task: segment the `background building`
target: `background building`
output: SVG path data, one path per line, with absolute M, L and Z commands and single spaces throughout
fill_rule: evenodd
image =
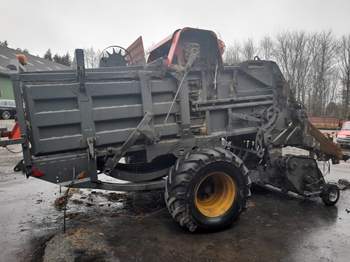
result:
M 28 64 L 26 65 L 27 71 L 43 71 L 64 70 L 69 69 L 69 67 L 35 56 L 31 55 L 27 53 L 24 53 L 18 50 L 12 49 L 5 46 L 0 46 L 0 99 L 14 99 L 12 84 L 10 77 L 10 74 L 14 72 L 10 70 L 6 67 L 10 64 L 12 59 L 16 59 L 16 54 L 25 54 L 28 59 Z

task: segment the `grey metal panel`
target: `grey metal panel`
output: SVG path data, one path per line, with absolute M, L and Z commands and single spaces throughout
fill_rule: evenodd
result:
M 22 85 L 26 100 L 27 116 L 31 125 L 31 138 L 32 150 L 34 154 L 71 149 L 75 149 L 81 147 L 81 134 L 79 137 L 75 137 L 81 133 L 80 125 L 81 121 L 81 115 L 78 108 L 77 95 L 78 85 L 69 83 L 65 84 L 49 83 L 44 84 L 40 83 L 36 85 L 30 83 Z
M 179 128 L 178 124 L 174 123 L 169 123 L 165 124 L 161 123 L 163 124 L 155 125 L 155 129 L 159 134 L 160 137 L 167 136 L 173 136 L 178 134 L 179 132 Z
M 250 76 L 246 74 L 245 75 L 239 74 L 237 78 L 237 82 L 236 91 L 238 96 L 248 96 L 270 94 L 272 93 L 272 87 L 265 85 L 259 85 L 255 79 L 247 76 Z
M 238 102 L 250 101 L 259 100 L 264 100 L 268 99 L 272 100 L 273 99 L 273 95 L 272 94 L 270 95 L 259 95 L 255 96 L 237 97 L 231 97 L 220 99 L 213 100 L 201 101 L 195 103 L 200 105 L 203 104 L 214 103 L 218 104 L 222 102 L 233 102 L 231 103 Z
M 44 139 L 40 139 L 40 140 L 37 144 L 37 148 L 36 153 L 44 153 L 55 152 L 66 151 L 68 147 L 68 149 L 76 149 L 83 148 L 81 144 L 82 139 L 82 135 L 81 134 L 77 134 L 77 135 L 66 136 L 60 137 L 55 137 Z
M 151 89 L 151 85 L 149 79 L 150 79 L 146 72 L 142 71 L 139 72 L 139 73 L 141 92 L 142 104 L 143 108 L 143 112 L 144 114 L 149 113 L 152 115 L 153 115 L 153 109 Z
M 26 122 L 28 119 L 29 126 L 27 126 L 27 134 L 30 140 L 31 146 L 31 153 L 35 154 L 38 150 L 39 144 L 39 130 L 35 123 L 34 122 L 33 115 L 35 114 L 35 110 L 34 101 L 31 96 L 30 93 L 30 89 L 25 87 L 27 86 L 22 81 L 22 87 L 23 97 L 25 101 L 25 108 L 26 114 L 25 112 Z
M 128 81 L 124 80 L 119 81 L 100 82 L 87 82 L 85 87 L 89 90 L 89 94 L 92 96 L 118 95 L 133 94 L 141 94 L 141 88 L 139 80 L 130 80 Z M 176 84 L 170 79 L 165 79 L 163 80 L 151 80 L 151 87 L 152 93 L 157 93 L 172 92 L 176 91 Z
M 95 127 L 97 132 L 107 131 L 114 130 L 118 130 L 131 129 L 136 128 L 139 122 L 141 121 L 142 117 L 135 117 L 131 118 L 114 119 L 105 121 L 95 121 Z
M 190 115 L 189 96 L 189 88 L 186 81 L 186 83 L 184 83 L 180 92 L 180 103 L 181 119 L 181 123 L 184 128 L 188 128 L 190 125 Z
M 82 90 L 81 84 L 77 82 L 77 74 L 74 70 L 62 73 L 37 73 L 20 75 L 23 84 L 27 108 L 27 117 L 30 123 L 32 152 L 36 155 L 65 151 L 80 150 L 86 148 L 86 135 L 95 136 L 97 140 L 96 145 L 101 146 L 123 142 L 140 121 L 144 114 L 140 79 L 137 76 L 138 70 L 122 70 L 87 70 Z M 160 79 L 149 78 L 149 86 L 148 103 L 152 108 L 153 114 L 158 123 L 161 118 L 166 115 L 170 107 L 173 93 L 176 88 L 176 83 L 172 78 Z M 164 128 L 156 127 L 157 132 L 162 136 L 173 136 L 178 134 L 179 130 L 172 117 L 169 126 Z M 172 110 L 174 114 L 180 111 L 177 103 Z M 146 71 L 147 75 L 152 76 L 152 72 Z M 131 76 L 136 79 L 126 79 Z M 152 103 L 153 98 L 156 102 Z
M 90 99 L 92 99 L 93 107 L 97 109 L 98 108 L 104 108 L 118 106 L 126 106 L 141 105 L 142 103 L 140 94 L 131 94 L 127 95 L 113 95 L 95 96 Z
M 227 110 L 216 110 L 210 112 L 211 126 L 211 132 L 221 131 L 226 129 L 228 125 L 228 117 Z
M 36 126 L 40 127 L 51 126 L 67 125 L 75 123 L 80 123 L 81 119 L 81 115 L 80 110 L 77 109 L 73 110 L 69 110 L 55 111 L 42 112 L 34 114 L 33 119 L 36 124 Z
M 78 86 L 76 83 L 58 84 L 47 83 L 43 84 L 39 84 L 34 85 L 29 83 L 30 84 L 26 84 L 26 88 L 27 92 L 30 92 L 31 98 L 39 100 L 40 99 L 51 99 L 70 98 L 75 97 L 77 96 Z
M 104 107 L 94 108 L 93 111 L 93 117 L 94 121 L 113 120 L 126 118 L 130 118 L 141 117 L 143 114 L 142 109 L 142 105 L 140 104 L 136 104 L 132 105 L 118 106 L 108 107 Z
M 130 129 L 119 129 L 97 132 L 96 135 L 97 138 L 96 143 L 97 146 L 110 146 L 114 144 L 123 143 L 128 137 L 134 129 L 132 128 L 128 128 Z M 159 135 L 159 137 L 177 137 L 180 130 L 179 129 L 178 125 L 175 123 L 167 123 L 169 124 L 161 125 L 155 125 L 155 129 L 156 131 Z
M 199 111 L 214 110 L 218 110 L 232 108 L 232 109 L 236 108 L 240 108 L 255 107 L 261 105 L 271 105 L 273 104 L 273 100 L 267 100 L 267 101 L 249 102 L 243 103 L 231 104 L 219 106 L 204 106 L 199 109 L 193 110 L 195 111 Z
M 41 127 L 38 127 L 40 136 L 40 141 L 44 140 L 45 139 L 49 139 L 59 137 L 63 138 L 64 137 L 72 136 L 76 135 L 81 134 L 81 123 L 79 122 L 80 123 L 75 123 L 67 125 L 53 125 Z
M 144 66 L 133 65 L 131 66 L 126 67 L 124 66 L 106 67 L 90 68 L 88 68 L 85 70 L 88 74 L 92 72 L 117 72 L 124 71 L 122 72 L 129 71 L 134 71 L 141 70 L 145 68 Z
M 34 158 L 33 163 L 35 167 L 42 171 L 45 175 L 45 180 L 54 183 L 60 183 L 76 179 L 81 172 L 87 172 L 88 168 L 88 158 L 87 154 L 77 153 L 72 154 L 64 154 L 54 155 L 47 157 Z
M 151 87 L 152 85 L 152 93 L 157 93 L 172 92 L 176 92 L 177 88 L 177 84 L 175 80 L 172 78 L 164 78 L 166 79 L 158 80 L 152 80 L 151 83 L 152 81 Z
M 65 98 L 57 99 L 53 97 L 50 99 L 39 99 L 41 100 L 36 99 L 34 104 L 35 106 L 33 109 L 33 113 L 43 113 L 61 111 L 67 111 L 68 114 L 70 110 L 71 111 L 78 110 L 79 108 L 77 97 Z
M 233 79 L 233 73 L 231 74 L 221 74 L 220 76 L 220 80 L 221 81 L 217 82 L 217 89 L 218 93 L 217 98 L 219 99 L 223 99 L 234 96 L 233 95 L 233 93 L 234 83 L 232 77 Z
M 138 79 L 139 76 L 137 71 L 125 70 L 127 71 L 118 71 L 114 72 L 102 71 L 99 72 L 95 71 L 87 72 L 86 76 L 86 80 L 89 81 L 104 80 L 108 80 L 127 79 Z M 160 77 L 162 75 L 161 72 L 157 71 L 159 72 L 154 72 L 155 75 Z
M 86 88 L 87 88 L 90 95 L 94 97 L 98 96 L 115 95 L 137 94 L 140 94 L 140 86 L 139 81 L 133 80 L 132 81 L 108 82 L 87 82 L 86 84 Z
M 68 71 L 41 72 L 29 73 L 25 73 L 21 74 L 21 81 L 28 82 L 41 82 L 50 81 L 55 82 L 60 81 L 75 81 L 76 79 L 76 71 L 70 70 Z
M 211 135 L 220 136 L 235 136 L 249 134 L 256 133 L 258 129 L 257 127 L 247 127 L 243 128 L 237 128 L 232 130 L 226 131 L 221 131 L 213 132 L 213 134 Z
M 136 104 L 132 105 L 119 106 L 107 107 L 93 108 L 93 117 L 94 121 L 113 120 L 128 118 L 142 117 L 144 115 L 141 104 Z M 153 103 L 153 109 L 154 115 L 159 115 L 166 114 L 170 108 L 171 102 L 166 102 L 162 103 Z M 176 105 L 172 108 L 171 113 L 179 112 L 178 105 Z
M 130 128 L 128 129 L 110 130 L 106 131 L 96 132 L 96 145 L 98 146 L 115 144 L 116 143 L 121 143 L 125 141 L 134 129 Z M 155 125 L 155 129 L 157 133 L 158 132 L 161 137 L 164 136 L 170 136 L 175 135 L 179 132 L 179 128 L 177 124 L 173 123 L 171 124 L 159 125 Z
M 28 129 L 26 125 L 25 111 L 24 106 L 22 94 L 22 88 L 23 84 L 20 82 L 20 78 L 19 75 L 11 75 L 11 78 L 13 82 L 13 87 L 16 105 L 16 110 L 17 118 L 20 128 L 21 135 L 24 139 L 24 143 L 22 143 L 22 148 L 25 167 L 26 169 L 30 170 L 31 168 L 31 154 L 29 144 L 28 135 L 27 133 Z

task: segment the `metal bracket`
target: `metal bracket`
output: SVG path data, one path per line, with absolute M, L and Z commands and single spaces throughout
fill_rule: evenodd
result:
M 181 78 L 178 78 L 178 80 L 181 79 L 180 81 L 176 92 L 170 106 L 164 121 L 164 124 L 166 124 L 173 108 L 178 96 L 180 93 L 182 89 L 184 82 L 194 63 L 199 56 L 200 52 L 198 48 L 196 47 L 192 47 L 194 48 L 191 48 L 189 57 L 184 69 L 184 72 L 180 72 Z
M 252 116 L 248 114 L 240 113 L 235 113 L 231 111 L 230 113 L 230 117 L 233 117 L 241 119 L 248 121 L 256 122 L 261 123 L 262 121 L 262 120 L 256 117 Z
M 149 128 L 149 124 L 152 119 L 152 114 L 148 113 L 145 114 L 145 115 L 138 125 L 131 133 L 123 144 L 120 148 L 113 148 L 109 149 L 109 151 L 114 153 L 114 154 L 113 158 L 108 158 L 108 159 L 105 164 L 105 168 L 104 172 L 108 174 L 115 168 L 119 161 L 126 152 L 128 148 L 134 144 L 140 136 L 142 133 L 149 141 L 154 142 L 155 140 L 155 136 L 150 127 Z
M 75 54 L 77 69 L 77 80 L 80 84 L 79 88 L 81 92 L 85 91 L 85 68 L 84 55 L 84 51 L 81 49 L 77 49 L 75 50 Z
M 95 139 L 94 137 L 90 137 L 85 141 L 87 141 L 88 149 L 89 158 L 91 159 L 95 159 L 96 157 L 94 146 L 95 144 Z

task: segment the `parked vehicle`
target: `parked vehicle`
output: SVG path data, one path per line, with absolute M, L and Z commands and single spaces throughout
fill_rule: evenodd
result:
M 16 113 L 16 108 L 15 101 L 13 100 L 4 99 L 0 99 L 0 115 L 1 119 L 5 120 L 12 119 L 15 117 Z
M 229 226 L 246 207 L 251 183 L 278 188 L 283 192 L 293 192 L 304 197 L 321 197 L 325 205 L 333 205 L 340 199 L 337 185 L 327 183 L 317 165 L 315 158 L 337 162 L 345 158 L 339 147 L 324 136 L 308 121 L 304 107 L 290 96 L 289 88 L 276 62 L 256 59 L 233 66 L 225 66 L 222 61 L 223 44 L 212 31 L 189 28 L 184 28 L 175 32 L 150 51 L 147 65 L 132 65 L 132 56 L 125 50 L 106 54 L 101 68 L 85 69 L 83 50 L 75 50 L 76 68 L 65 71 L 33 72 L 22 72 L 12 75 L 14 87 L 24 160 L 22 169 L 26 175 L 68 187 L 127 191 L 165 189 L 165 201 L 170 214 L 179 225 L 192 232 L 199 228 L 212 230 Z M 284 146 L 293 146 L 308 150 L 313 157 L 281 155 Z M 128 182 L 124 183 L 108 183 L 98 179 L 101 173 Z M 108 59 L 116 59 L 121 63 L 109 63 Z
M 341 130 L 339 131 L 337 135 L 336 142 L 342 147 L 350 147 L 350 121 L 345 121 L 342 126 Z

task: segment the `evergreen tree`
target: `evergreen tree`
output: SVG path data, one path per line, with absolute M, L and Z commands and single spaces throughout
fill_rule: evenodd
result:
M 66 54 L 61 56 L 57 54 L 54 55 L 53 60 L 54 62 L 59 63 L 63 65 L 70 66 L 72 62 L 71 59 L 71 58 L 68 52 Z
M 44 55 L 44 59 L 46 59 L 52 61 L 53 61 L 52 54 L 50 49 L 48 49 Z
M 71 58 L 68 52 L 62 57 L 63 59 L 63 64 L 67 66 L 70 66 L 72 62 L 71 59 Z

